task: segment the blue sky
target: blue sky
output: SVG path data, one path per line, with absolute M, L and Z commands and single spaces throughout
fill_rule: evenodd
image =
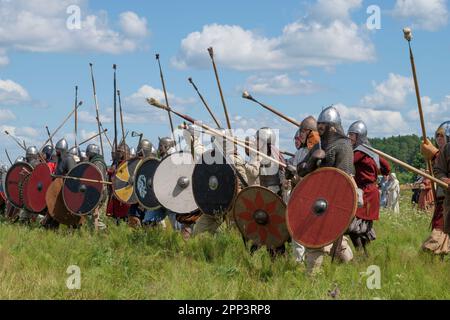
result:
M 369 136 L 388 136 L 402 134 L 421 134 L 410 66 L 407 42 L 403 39 L 402 28 L 410 25 L 413 29 L 413 45 L 428 135 L 432 135 L 437 125 L 450 117 L 450 89 L 448 85 L 450 42 L 448 34 L 448 3 L 444 0 L 365 1 L 361 0 L 273 1 L 175 1 L 35 0 L 0 0 L 0 128 L 9 130 L 26 142 L 40 146 L 46 140 L 45 125 L 55 129 L 73 106 L 75 84 L 79 86 L 79 99 L 85 101 L 79 112 L 79 141 L 96 132 L 89 62 L 94 64 L 101 117 L 112 139 L 113 63 L 118 64 L 118 81 L 122 96 L 126 129 L 141 131 L 156 145 L 157 137 L 169 134 L 167 114 L 146 106 L 144 98 L 149 95 L 162 99 L 161 85 L 155 53 L 160 53 L 170 102 L 173 107 L 207 123 L 213 123 L 186 78 L 192 77 L 211 107 L 225 124 L 223 111 L 207 48 L 213 46 L 226 101 L 235 127 L 244 129 L 271 126 L 280 130 L 281 147 L 293 150 L 292 137 L 296 129 L 251 102 L 241 99 L 242 90 L 247 90 L 260 100 L 299 120 L 310 114 L 318 116 L 322 108 L 334 103 L 341 113 L 345 129 L 351 122 L 361 119 L 369 123 Z M 71 4 L 80 8 L 81 29 L 67 29 L 67 9 Z M 375 4 L 380 10 L 380 29 L 367 29 L 367 7 Z M 22 152 L 7 136 L 0 135 L 0 144 L 15 158 Z M 66 136 L 72 145 L 73 121 L 69 121 L 54 140 Z M 135 146 L 137 140 L 129 138 L 128 143 Z M 7 162 L 1 149 L 0 161 Z

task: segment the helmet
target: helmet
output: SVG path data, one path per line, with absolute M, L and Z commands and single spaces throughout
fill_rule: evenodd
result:
M 331 106 L 326 108 L 325 108 L 320 114 L 318 118 L 317 123 L 327 123 L 333 125 L 341 125 L 341 119 L 339 113 L 335 107 Z
M 440 125 L 436 131 L 435 137 L 438 133 L 439 133 L 443 134 L 446 138 L 446 143 L 449 143 L 450 141 L 450 121 L 445 121 Z
M 158 149 L 161 154 L 165 154 L 171 148 L 175 146 L 175 142 L 172 138 L 168 137 L 162 137 L 164 138 L 159 138 L 159 144 Z
M 74 156 L 79 156 L 79 152 L 80 152 L 79 148 L 77 146 L 73 146 L 75 147 L 70 148 L 68 152 L 70 154 Z
M 312 116 L 308 116 L 302 121 L 300 126 L 300 130 L 304 129 L 305 130 L 317 131 L 317 123 L 316 119 Z
M 276 142 L 276 135 L 273 129 L 272 129 L 268 127 L 263 127 L 256 132 L 256 137 L 258 141 L 258 143 L 260 143 L 263 145 L 270 144 L 274 145 Z
M 35 146 L 31 146 L 26 149 L 26 159 L 29 160 L 33 159 L 37 159 L 38 155 L 38 151 L 36 147 Z
M 55 146 L 55 149 L 57 153 L 64 154 L 68 151 L 68 145 L 67 141 L 63 138 L 57 142 Z
M 86 149 L 86 155 L 88 159 L 90 159 L 94 156 L 100 154 L 100 149 L 98 145 L 94 144 L 89 144 Z
M 19 156 L 15 161 L 15 163 L 22 162 L 26 162 L 26 161 L 25 157 L 21 156 Z
M 136 157 L 136 150 L 133 146 L 131 149 L 130 147 L 130 158 L 132 158 Z
M 84 151 L 80 151 L 80 160 L 81 162 L 85 162 L 89 160 L 89 159 L 86 152 Z
M 137 148 L 137 153 L 139 156 L 148 157 L 154 155 L 156 155 L 156 151 L 151 142 L 147 139 L 142 139 L 139 144 Z
M 53 156 L 54 149 L 51 145 L 47 145 L 43 148 L 42 153 L 44 154 L 47 161 L 51 160 L 52 154 Z
M 367 136 L 367 127 L 365 123 L 363 121 L 359 120 L 351 124 L 348 130 L 348 133 L 352 133 L 357 134 L 359 138 L 366 138 Z

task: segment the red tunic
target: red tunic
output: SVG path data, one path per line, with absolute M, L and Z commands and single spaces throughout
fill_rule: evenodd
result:
M 46 163 L 49 169 L 50 169 L 50 173 L 53 174 L 55 173 L 56 167 L 56 163 L 54 162 L 48 162 Z
M 432 209 L 433 209 L 434 199 L 432 188 L 432 184 L 430 180 L 426 178 L 425 178 L 422 183 L 424 186 L 424 190 L 423 188 L 420 192 L 418 205 L 420 210 L 428 211 Z
M 107 216 L 111 216 L 117 218 L 122 218 L 127 217 L 131 205 L 124 203 L 120 201 L 114 196 L 112 192 L 110 192 L 110 195 L 108 201 L 106 210 L 106 214 Z M 108 168 L 108 174 L 110 178 L 111 178 L 115 171 L 114 168 L 110 168 L 109 170 Z
M 357 208 L 356 217 L 366 220 L 379 220 L 380 196 L 377 184 L 378 170 L 375 160 L 366 154 L 358 150 L 354 152 L 355 179 L 357 186 L 364 191 L 363 197 L 364 205 L 362 208 Z M 381 174 L 387 176 L 390 172 L 390 165 L 386 160 L 380 157 L 380 170 Z

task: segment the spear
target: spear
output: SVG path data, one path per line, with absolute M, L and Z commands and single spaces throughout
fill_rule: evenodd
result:
M 403 30 L 404 34 L 404 38 L 407 40 L 409 48 L 410 57 L 411 65 L 414 81 L 416 96 L 417 101 L 421 127 L 422 131 L 423 143 L 426 144 L 427 142 L 427 137 L 424 118 L 421 101 L 419 88 L 416 70 L 414 58 L 411 46 L 412 34 L 412 30 L 409 28 L 404 28 Z M 433 174 L 433 166 L 431 160 L 427 160 L 427 167 L 432 176 Z M 434 184 L 432 184 L 432 189 L 433 193 L 434 201 L 436 201 L 436 192 Z
M 100 133 L 101 131 L 101 124 L 99 116 L 99 109 L 97 97 L 96 93 L 96 89 L 93 71 L 93 65 L 94 64 L 90 63 L 91 78 L 93 87 L 93 93 L 96 111 L 96 116 L 98 128 L 98 132 Z M 102 154 L 103 156 L 104 154 L 104 152 L 102 138 L 100 134 L 100 145 Z
M 26 151 L 26 147 L 23 146 L 18 139 L 11 134 L 6 130 L 5 129 L 4 133 L 12 138 L 19 146 L 19 147 L 25 151 Z
M 166 105 L 169 106 L 168 97 L 165 84 L 164 78 L 160 61 L 160 56 L 158 53 L 154 56 L 156 56 L 156 60 L 158 61 L 159 71 L 160 69 L 160 76 L 163 88 L 164 95 L 165 99 Z M 168 114 L 170 125 L 171 130 L 174 142 L 176 145 L 176 140 L 174 134 L 174 129 L 172 120 L 170 112 L 168 112 Z
M 79 146 L 80 146 L 94 139 L 102 134 L 106 133 L 107 131 L 107 129 L 104 130 L 99 133 L 97 133 L 89 138 L 85 140 L 80 143 L 79 142 Z
M 231 130 L 231 123 L 229 117 L 227 108 L 223 94 L 219 78 L 218 73 L 215 62 L 214 58 L 214 54 L 213 47 L 210 47 L 206 50 L 208 50 L 212 63 L 216 79 L 220 95 L 227 123 L 228 129 Z
M 122 138 L 123 143 L 125 143 L 125 135 L 124 124 L 123 117 L 122 106 L 121 101 L 120 90 L 117 90 L 117 94 L 119 102 L 119 108 L 121 124 Z
M 74 111 L 74 122 L 75 120 L 74 127 L 74 137 L 75 147 L 78 147 L 77 140 L 77 115 L 78 97 L 78 86 L 75 86 L 75 94 Z
M 50 141 L 52 148 L 54 148 L 54 144 L 52 139 L 50 133 L 48 126 L 46 126 L 46 128 L 47 134 L 50 139 Z
M 76 110 L 84 103 L 81 100 L 78 104 L 77 108 L 76 108 L 69 113 L 68 115 L 60 125 L 49 137 L 44 143 L 40 149 L 39 149 L 41 153 L 42 151 L 42 150 L 45 146 L 54 136 L 62 127 L 70 118 L 75 111 Z
M 203 97 L 199 91 L 197 87 L 193 81 L 191 77 L 189 77 L 188 80 L 191 84 L 199 96 L 205 107 L 213 119 L 216 124 L 218 128 L 222 128 L 222 127 L 212 111 Z

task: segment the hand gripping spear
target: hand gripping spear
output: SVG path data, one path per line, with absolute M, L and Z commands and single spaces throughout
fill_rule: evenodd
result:
M 421 101 L 419 88 L 416 70 L 414 58 L 411 46 L 412 34 L 412 30 L 409 28 L 403 28 L 404 37 L 408 42 L 412 71 L 413 75 L 417 101 L 419 113 L 422 132 L 423 139 L 423 143 L 427 144 L 427 137 L 424 118 Z M 433 166 L 431 160 L 427 160 L 427 167 L 431 175 L 433 175 Z M 436 201 L 436 192 L 434 184 L 432 184 L 432 189 L 433 193 L 434 201 Z

